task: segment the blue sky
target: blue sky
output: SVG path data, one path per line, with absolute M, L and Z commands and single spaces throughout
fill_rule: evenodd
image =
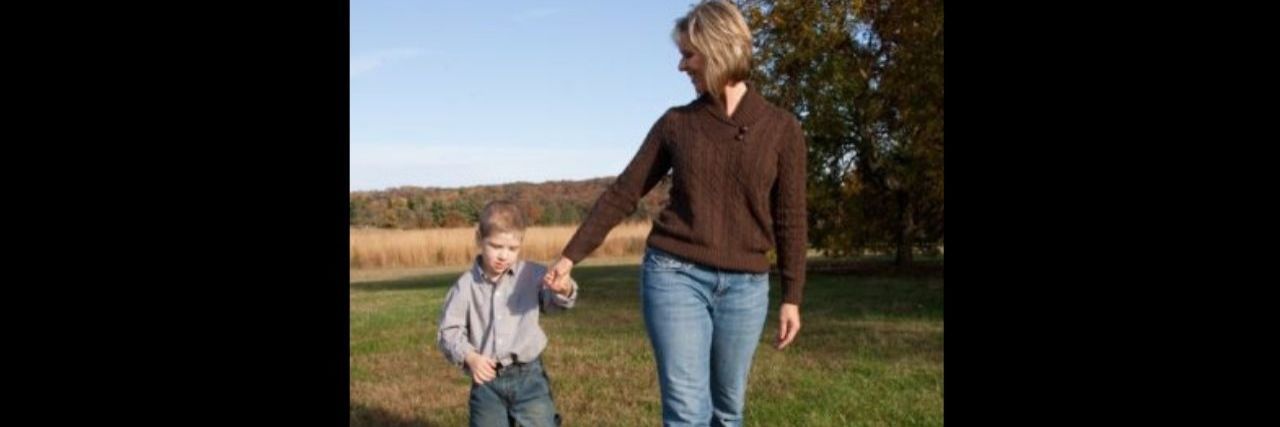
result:
M 352 0 L 351 5 L 350 131 L 351 191 L 374 190 L 404 185 L 448 187 L 513 182 L 592 178 L 620 173 L 655 120 L 669 107 L 689 102 L 695 95 L 687 77 L 676 70 L 679 56 L 668 35 L 675 19 L 685 13 L 694 0 L 596 1 L 458 1 Z

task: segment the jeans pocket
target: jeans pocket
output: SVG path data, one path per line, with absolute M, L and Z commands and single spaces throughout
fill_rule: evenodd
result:
M 668 253 L 656 249 L 650 248 L 646 253 L 644 266 L 646 270 L 655 271 L 680 271 L 690 268 L 693 264 Z

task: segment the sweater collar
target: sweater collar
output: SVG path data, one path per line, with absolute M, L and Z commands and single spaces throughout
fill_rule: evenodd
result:
M 748 83 L 746 91 L 733 115 L 728 117 L 725 113 L 726 109 L 723 102 L 707 93 L 702 94 L 697 100 L 707 112 L 724 123 L 734 126 L 742 126 L 754 123 L 764 115 L 766 103 L 762 96 Z

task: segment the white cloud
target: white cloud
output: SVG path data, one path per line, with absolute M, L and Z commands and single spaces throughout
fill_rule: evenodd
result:
M 356 56 L 351 57 L 349 73 L 351 79 L 383 66 L 394 61 L 409 59 L 423 54 L 424 50 L 417 48 L 396 48 L 375 51 Z
M 511 21 L 518 23 L 528 22 L 542 19 L 548 17 L 557 13 L 557 10 L 548 8 L 536 8 L 523 11 L 510 17 Z

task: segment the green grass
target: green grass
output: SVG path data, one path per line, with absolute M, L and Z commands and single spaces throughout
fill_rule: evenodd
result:
M 778 352 L 770 346 L 777 331 L 776 308 L 771 309 L 749 380 L 746 424 L 754 426 L 926 426 L 943 425 L 943 281 L 941 277 L 899 276 L 859 276 L 810 273 L 802 309 L 803 327 L 797 340 L 786 351 Z M 469 378 L 446 363 L 433 342 L 443 297 L 457 272 L 412 279 L 352 284 L 350 290 L 351 426 L 466 426 Z M 638 266 L 575 267 L 574 276 L 581 286 L 578 306 L 562 314 L 542 316 L 542 325 L 551 340 L 543 359 L 552 380 L 557 406 L 568 426 L 646 426 L 660 424 L 660 402 L 652 355 L 644 330 L 638 299 Z M 771 292 L 771 307 L 776 307 L 779 297 L 776 275 Z

